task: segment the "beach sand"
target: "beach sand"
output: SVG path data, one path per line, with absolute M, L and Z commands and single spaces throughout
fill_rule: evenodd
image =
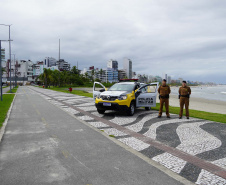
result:
M 190 98 L 189 109 L 199 110 L 202 111 L 215 113 L 226 114 L 226 101 L 223 101 L 211 100 L 200 98 L 192 97 Z M 180 107 L 179 106 L 179 100 L 177 95 L 170 95 L 170 106 Z M 159 99 L 157 97 L 157 103 L 159 103 Z

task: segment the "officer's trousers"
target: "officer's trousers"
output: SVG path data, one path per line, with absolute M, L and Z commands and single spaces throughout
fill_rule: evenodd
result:
M 183 108 L 185 104 L 186 116 L 187 117 L 189 117 L 189 98 L 185 97 L 180 97 L 180 110 L 179 117 L 182 117 L 183 115 Z
M 166 111 L 166 115 L 169 116 L 170 116 L 169 111 L 169 98 L 163 98 L 165 99 L 161 98 L 160 99 L 160 103 L 159 116 L 163 115 L 162 114 L 163 105 L 165 104 Z

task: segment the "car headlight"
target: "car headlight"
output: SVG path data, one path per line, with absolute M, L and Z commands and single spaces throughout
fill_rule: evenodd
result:
M 122 95 L 117 98 L 120 100 L 126 100 L 127 98 L 127 96 L 126 95 Z

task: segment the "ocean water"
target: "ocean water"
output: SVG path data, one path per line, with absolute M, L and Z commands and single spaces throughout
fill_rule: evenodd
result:
M 218 85 L 216 86 L 199 86 L 191 87 L 191 92 L 192 90 L 191 96 L 194 97 L 207 99 L 212 100 L 226 101 L 226 85 Z M 178 93 L 179 87 L 171 87 L 171 93 L 174 94 L 178 95 Z

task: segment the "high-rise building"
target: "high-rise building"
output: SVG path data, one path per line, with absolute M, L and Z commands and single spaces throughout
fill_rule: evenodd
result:
M 167 81 L 168 84 L 172 83 L 171 82 L 171 76 L 168 76 Z
M 11 63 L 14 65 L 11 65 L 11 77 L 15 78 L 15 74 L 16 76 L 16 77 L 20 82 L 22 79 L 22 78 L 26 81 L 33 81 L 32 76 L 33 78 L 33 62 L 29 60 L 28 61 L 24 60 L 20 60 L 18 61 L 14 61 L 17 63 Z M 8 59 L 6 68 L 7 70 L 7 76 L 9 79 L 10 69 L 10 63 Z M 16 73 L 15 71 L 16 69 Z
M 49 67 L 56 66 L 57 60 L 55 58 L 51 57 L 46 57 L 44 60 L 44 66 L 45 68 Z
M 107 68 L 111 68 L 117 70 L 118 70 L 118 62 L 116 60 L 112 60 L 112 59 L 108 61 L 107 64 Z
M 167 80 L 168 79 L 167 74 L 165 73 L 163 73 L 162 78 L 163 79 Z M 167 82 L 168 82 L 169 81 L 167 81 Z
M 1 62 L 4 62 L 5 60 L 5 49 L 3 48 L 1 48 Z
M 112 68 L 107 68 L 106 70 L 106 74 L 107 82 L 113 83 L 114 82 L 118 82 L 118 70 L 116 70 Z
M 125 79 L 126 75 L 126 72 L 123 70 L 118 70 L 118 79 L 120 80 L 121 79 Z
M 70 71 L 70 64 L 63 59 L 60 59 L 60 60 L 56 62 L 56 65 L 60 71 L 62 71 L 67 70 L 65 71 Z
M 110 83 L 114 82 L 118 82 L 118 62 L 115 60 L 111 60 L 113 59 L 109 60 L 107 63 L 106 76 L 106 81 L 110 82 Z
M 125 58 L 124 61 L 123 65 L 123 69 L 125 70 L 127 78 L 130 79 L 132 78 L 132 61 L 129 59 Z

